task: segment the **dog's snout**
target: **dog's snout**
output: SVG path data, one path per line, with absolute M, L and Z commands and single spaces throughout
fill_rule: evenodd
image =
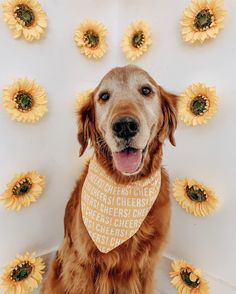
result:
M 139 129 L 139 125 L 138 121 L 134 118 L 129 116 L 124 116 L 126 117 L 119 118 L 114 121 L 112 125 L 112 128 L 114 135 L 120 138 L 126 139 L 126 140 L 136 135 Z

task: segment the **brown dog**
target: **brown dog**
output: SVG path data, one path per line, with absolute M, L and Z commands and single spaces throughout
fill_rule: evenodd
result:
M 161 167 L 162 154 L 162 146 L 165 139 L 169 138 L 171 143 L 175 145 L 173 134 L 176 128 L 177 122 L 176 117 L 177 97 L 165 91 L 143 70 L 132 65 L 119 68 L 115 68 L 106 75 L 79 111 L 79 131 L 78 138 L 81 145 L 80 155 L 83 154 L 90 139 L 99 163 L 117 183 L 128 184 L 135 181 L 149 178 L 155 171 Z M 153 293 L 153 280 L 156 261 L 167 238 L 170 219 L 170 204 L 168 186 L 168 177 L 165 170 L 161 168 L 161 184 L 160 191 L 151 209 L 136 234 L 125 242 L 108 253 L 103 253 L 99 251 L 90 237 L 83 222 L 81 214 L 81 191 L 88 172 L 87 164 L 66 207 L 64 223 L 65 233 L 64 239 L 57 253 L 42 291 L 43 294 L 148 294 Z

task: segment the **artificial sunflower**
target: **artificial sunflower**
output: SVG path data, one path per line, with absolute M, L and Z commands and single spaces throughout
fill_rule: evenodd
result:
M 3 4 L 4 20 L 9 26 L 13 33 L 14 38 L 18 38 L 23 35 L 27 41 L 31 41 L 35 39 L 39 40 L 44 33 L 47 26 L 47 16 L 40 4 L 37 0 L 6 0 Z
M 84 127 L 83 126 L 82 120 L 83 122 L 82 115 L 81 116 L 80 111 L 87 102 L 89 100 L 91 93 L 92 95 L 93 89 L 91 89 L 84 91 L 80 92 L 76 99 L 76 103 L 75 108 L 76 108 L 76 112 L 79 116 L 78 125 L 79 123 L 79 128 L 80 130 Z
M 188 7 L 184 10 L 183 15 L 181 22 L 181 31 L 183 39 L 187 42 L 193 43 L 197 41 L 201 43 L 210 38 L 216 38 L 219 31 L 223 26 L 224 19 L 226 12 L 224 8 L 224 0 L 192 0 Z
M 183 260 L 174 260 L 171 265 L 173 270 L 170 274 L 171 279 L 172 277 L 171 283 L 177 290 L 180 294 L 184 293 L 187 294 L 208 294 L 209 290 L 208 281 L 202 277 L 201 270 L 195 268 L 190 264 Z
M 48 110 L 47 103 L 47 99 L 45 91 L 35 80 L 19 79 L 12 84 L 4 88 L 3 92 L 3 97 L 4 105 L 7 111 L 11 116 L 12 119 L 17 121 L 30 123 L 31 122 L 35 122 L 41 119 Z
M 9 209 L 15 210 L 19 210 L 24 207 L 28 207 L 31 203 L 37 201 L 44 189 L 45 183 L 45 178 L 36 171 L 32 171 L 30 172 L 26 172 L 18 174 L 12 179 L 10 183 L 8 183 L 5 192 L 0 196 L 0 201 L 3 202 L 5 207 Z
M 90 97 L 90 96 L 93 92 L 93 89 L 88 89 L 88 90 L 80 92 L 77 97 L 76 100 L 76 110 L 77 112 L 83 107 Z
M 9 263 L 6 267 L 2 276 L 0 286 L 4 289 L 4 293 L 9 294 L 22 294 L 30 292 L 34 289 L 38 287 L 39 284 L 42 280 L 42 276 L 44 272 L 45 266 L 42 257 L 35 257 L 35 254 L 26 253 L 25 255 L 21 256 L 22 255 L 17 255 L 14 260 Z
M 216 87 L 209 87 L 202 83 L 197 83 L 189 86 L 180 96 L 178 104 L 179 117 L 186 125 L 190 125 L 194 126 L 198 124 L 203 124 L 207 122 L 213 115 L 217 109 L 217 104 Z
M 95 58 L 93 59 L 101 58 L 105 53 L 108 47 L 106 41 L 107 30 L 105 26 L 100 22 L 95 20 L 89 20 L 89 19 L 82 22 L 81 22 L 75 33 L 74 39 L 77 45 L 80 49 L 80 52 L 89 58 Z
M 122 49 L 128 59 L 134 60 L 141 56 L 143 53 L 147 51 L 148 47 L 152 44 L 151 33 L 149 25 L 144 21 L 143 20 L 139 20 L 134 22 L 129 25 L 127 31 L 126 31 L 122 41 Z
M 209 215 L 213 211 L 214 211 L 218 203 L 218 200 L 213 190 L 206 186 L 200 183 L 195 180 L 187 178 L 182 179 L 176 178 L 173 187 L 173 193 L 174 197 L 181 206 L 183 208 L 188 212 L 197 216 L 205 216 Z

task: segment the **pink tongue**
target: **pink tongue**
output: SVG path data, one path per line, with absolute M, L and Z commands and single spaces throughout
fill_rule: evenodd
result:
M 139 150 L 129 151 L 113 152 L 113 157 L 115 165 L 118 170 L 123 173 L 134 173 L 139 168 L 142 158 L 142 152 L 139 148 Z

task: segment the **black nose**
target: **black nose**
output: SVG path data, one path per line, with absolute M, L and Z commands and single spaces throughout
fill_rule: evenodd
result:
M 112 125 L 113 134 L 119 138 L 128 139 L 135 136 L 137 133 L 139 129 L 139 122 L 132 117 L 125 116 L 127 117 L 118 118 Z

